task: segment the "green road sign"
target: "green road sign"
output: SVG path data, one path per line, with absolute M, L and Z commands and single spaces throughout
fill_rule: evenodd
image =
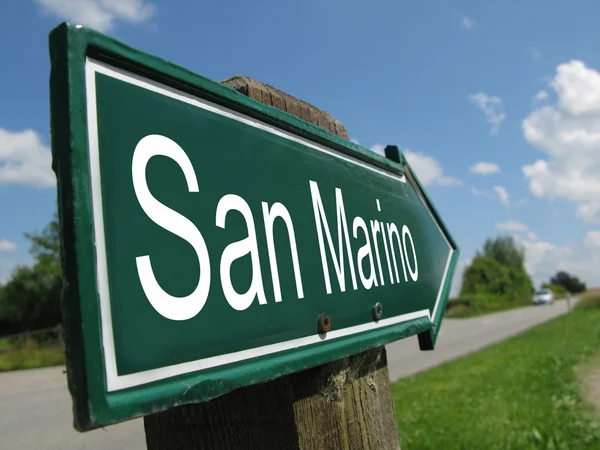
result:
M 84 28 L 61 24 L 50 36 L 51 66 L 52 145 L 58 184 L 63 257 L 66 285 L 63 303 L 69 383 L 75 404 L 75 427 L 85 430 L 192 402 L 204 401 L 241 387 L 314 366 L 418 333 L 422 349 L 433 349 L 449 291 L 458 249 L 404 158 L 388 160 L 290 115 L 255 102 L 229 88 Z

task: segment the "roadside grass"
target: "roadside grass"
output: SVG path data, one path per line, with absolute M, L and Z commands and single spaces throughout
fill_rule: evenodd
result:
M 594 289 L 596 290 L 589 291 L 580 298 L 579 302 L 575 305 L 575 309 L 579 310 L 600 309 L 600 290 Z
M 582 390 L 584 397 L 590 404 L 594 406 L 597 414 L 600 415 L 600 351 L 595 356 L 575 367 L 575 371 L 579 379 L 581 380 Z
M 445 317 L 452 318 L 465 318 L 472 317 L 503 311 L 514 309 L 526 306 L 531 306 L 532 304 L 531 300 L 527 299 L 515 300 L 511 301 L 505 300 L 489 304 L 484 307 L 478 305 L 471 307 L 464 305 L 459 305 L 446 309 Z
M 64 346 L 61 341 L 53 341 L 49 343 L 41 344 L 33 340 L 28 340 L 21 345 L 15 346 L 5 339 L 9 344 L 0 343 L 0 372 L 4 371 L 28 369 L 38 368 L 65 364 L 65 359 Z
M 10 342 L 8 338 L 4 338 L 0 339 L 0 350 L 7 349 L 11 347 L 11 346 Z
M 392 385 L 401 446 L 405 449 L 585 449 L 600 448 L 600 422 L 593 406 L 584 400 L 582 386 L 575 368 L 594 360 L 600 349 L 600 309 L 579 311 L 559 317 L 499 344 L 417 375 L 397 381 Z

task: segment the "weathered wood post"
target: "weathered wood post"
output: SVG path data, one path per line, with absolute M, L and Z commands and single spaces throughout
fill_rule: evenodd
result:
M 264 383 L 245 387 L 205 403 L 181 406 L 143 418 L 148 450 L 181 449 L 274 449 L 278 450 L 297 449 L 301 450 L 318 449 L 350 450 L 355 449 L 399 449 L 397 426 L 384 346 L 353 356 Z M 341 123 L 328 113 L 265 84 L 246 77 L 233 77 L 222 82 L 253 99 L 287 112 L 319 126 L 343 138 L 348 139 L 347 131 Z

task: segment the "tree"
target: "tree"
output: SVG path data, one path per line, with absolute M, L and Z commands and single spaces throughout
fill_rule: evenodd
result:
M 578 293 L 586 291 L 587 288 L 585 283 L 581 282 L 578 278 L 564 271 L 559 271 L 550 280 L 550 284 L 563 286 L 566 290 L 571 293 Z
M 487 239 L 483 248 L 483 255 L 493 259 L 507 268 L 525 271 L 524 262 L 524 257 L 525 253 L 523 248 L 517 246 L 512 236 L 501 236 L 494 239 Z
M 35 259 L 35 263 L 32 267 L 22 266 L 16 268 L 7 284 L 0 290 L 0 319 L 18 323 L 22 331 L 53 326 L 61 322 L 60 300 L 62 285 L 62 274 L 60 257 L 59 225 L 56 215 L 40 234 L 34 233 L 26 233 L 25 235 L 31 242 L 30 252 Z
M 525 253 L 523 248 L 517 246 L 512 236 L 501 236 L 493 239 L 487 239 L 484 244 L 482 252 L 478 252 L 471 265 L 465 269 L 461 291 L 461 295 L 487 295 L 500 296 L 513 300 L 525 298 L 531 294 L 534 289 L 532 281 L 525 268 L 524 261 Z
M 508 269 L 489 256 L 480 256 L 475 257 L 471 265 L 465 269 L 463 276 L 463 282 L 461 290 L 461 295 L 489 294 L 498 295 L 506 295 L 511 288 L 511 282 Z

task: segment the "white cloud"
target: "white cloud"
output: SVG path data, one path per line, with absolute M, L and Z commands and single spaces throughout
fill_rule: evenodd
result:
M 500 172 L 500 169 L 498 165 L 492 162 L 483 162 L 483 161 L 475 164 L 469 168 L 470 172 L 481 175 L 487 175 Z
M 8 280 L 4 278 L 0 278 L 0 287 L 5 286 L 8 282 Z
M 573 256 L 571 249 L 566 246 L 559 246 L 539 239 L 533 240 L 528 237 L 524 239 L 517 239 L 523 246 L 525 250 L 525 263 L 526 269 L 538 286 L 543 282 L 548 280 L 554 274 L 563 268 L 565 264 L 572 260 Z
M 497 194 L 499 199 L 504 206 L 508 207 L 510 206 L 510 202 L 508 193 L 506 189 L 502 186 L 494 186 L 493 189 L 496 193 Z
M 499 230 L 508 231 L 514 231 L 519 232 L 526 231 L 529 229 L 527 225 L 511 220 L 508 221 L 503 223 L 497 223 L 495 227 Z
M 360 141 L 359 143 L 358 139 L 354 138 L 353 137 L 350 141 L 358 145 L 360 145 Z
M 548 99 L 549 95 L 547 91 L 545 90 L 540 90 L 534 95 L 533 100 L 533 104 L 535 105 L 543 101 Z
M 537 198 L 563 198 L 574 202 L 578 207 L 578 217 L 587 222 L 600 222 L 600 179 L 598 175 L 600 171 L 600 73 L 579 61 L 572 61 L 558 66 L 556 73 L 549 86 L 557 93 L 558 101 L 555 105 L 541 107 L 533 111 L 522 123 L 524 136 L 529 143 L 543 153 L 545 158 L 524 166 L 522 170 L 529 183 L 530 190 Z
M 8 240 L 4 239 L 0 239 L 0 252 L 9 252 L 13 251 L 17 248 L 16 244 Z
M 425 185 L 437 184 L 446 186 L 459 185 L 463 183 L 455 178 L 444 175 L 442 167 L 435 158 L 419 153 L 408 150 L 403 152 L 407 160 L 415 172 L 419 179 L 419 181 Z
M 537 60 L 536 61 L 541 59 L 541 54 L 540 50 L 535 47 L 529 47 L 529 51 L 531 56 L 533 60 Z
M 588 113 L 597 113 L 600 109 L 600 75 L 596 70 L 586 67 L 584 63 L 580 61 L 573 61 L 558 66 L 556 75 L 549 85 L 558 93 L 560 106 L 564 111 L 576 116 L 582 115 Z
M 477 22 L 469 16 L 466 15 L 462 17 L 460 24 L 462 29 L 470 31 L 474 29 L 474 28 L 477 24 Z
M 589 231 L 586 235 L 584 239 L 584 242 L 586 246 L 591 247 L 600 248 L 600 231 Z
M 480 196 L 491 199 L 496 199 L 496 196 L 493 194 L 483 190 L 478 189 L 474 187 L 472 187 L 471 190 L 472 194 L 476 196 Z
M 600 202 L 588 202 L 590 203 L 585 203 L 579 206 L 577 212 L 577 216 L 584 221 L 592 223 L 600 223 Z
M 149 19 L 155 14 L 156 10 L 154 5 L 147 3 L 143 0 L 34 0 L 47 12 L 59 18 L 96 29 L 102 32 L 108 31 L 114 27 L 114 22 L 118 20 L 135 24 L 143 22 Z
M 503 102 L 501 98 L 497 96 L 489 96 L 483 92 L 479 92 L 476 94 L 469 95 L 469 101 L 478 107 L 485 115 L 488 121 L 491 125 L 491 133 L 495 135 L 498 131 L 501 124 L 505 119 L 506 115 L 504 112 Z
M 526 269 L 534 281 L 535 286 L 539 286 L 559 271 L 565 271 L 578 277 L 589 285 L 588 287 L 600 286 L 600 250 L 600 231 L 589 231 L 583 240 L 578 243 L 571 242 L 567 245 L 559 245 L 541 240 L 533 231 L 515 230 L 513 236 L 517 244 L 523 247 L 525 252 L 525 263 Z M 451 291 L 451 296 L 458 295 L 462 281 L 462 275 L 465 268 L 473 261 L 471 259 L 458 263 Z
M 407 160 L 414 171 L 420 182 L 424 185 L 437 185 L 450 186 L 463 184 L 460 180 L 445 175 L 440 164 L 435 158 L 416 152 L 407 149 L 402 151 Z M 377 153 L 385 156 L 385 146 L 381 144 L 376 144 L 369 148 Z
M 515 203 L 511 203 L 509 195 L 505 187 L 501 186 L 493 186 L 493 192 L 489 192 L 485 190 L 481 190 L 471 186 L 471 191 L 473 195 L 478 196 L 484 197 L 492 200 L 496 200 L 503 204 L 506 208 L 513 206 L 522 206 L 527 203 L 527 199 L 522 199 Z
M 385 156 L 385 146 L 377 143 L 370 147 L 370 150 L 383 156 Z
M 532 277 L 537 287 L 559 271 L 565 271 L 579 277 L 591 287 L 600 286 L 600 272 L 598 268 L 600 264 L 600 253 L 598 249 L 600 245 L 600 231 L 587 232 L 583 242 L 566 245 L 558 245 L 540 240 L 535 236 L 516 236 L 517 242 L 525 248 L 525 262 L 527 271 Z
M 55 186 L 56 180 L 51 168 L 51 153 L 49 148 L 42 144 L 39 136 L 34 130 L 10 131 L 0 128 L 0 184 L 17 184 L 41 187 Z

